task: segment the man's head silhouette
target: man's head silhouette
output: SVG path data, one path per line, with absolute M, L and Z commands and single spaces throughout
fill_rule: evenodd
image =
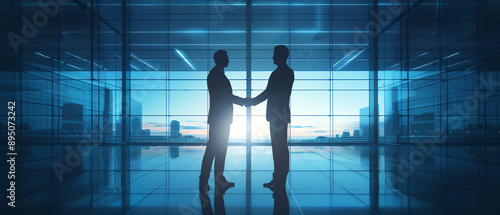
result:
M 274 47 L 274 53 L 273 58 L 274 64 L 278 65 L 285 64 L 287 59 L 289 56 L 289 50 L 286 46 L 282 45 L 279 45 Z
M 223 50 L 218 50 L 218 51 L 214 53 L 214 59 L 216 66 L 227 67 L 229 62 L 228 55 L 227 56 L 227 51 Z

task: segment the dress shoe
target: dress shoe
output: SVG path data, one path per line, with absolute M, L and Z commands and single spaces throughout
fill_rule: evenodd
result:
M 207 179 L 203 179 L 200 175 L 199 188 L 200 192 L 206 192 L 210 190 L 210 186 L 208 184 L 208 177 Z
M 215 182 L 216 186 L 220 186 L 219 187 L 224 189 L 225 188 L 235 187 L 235 183 L 227 181 L 225 177 L 223 176 L 219 177 L 216 177 Z
M 274 179 L 270 181 L 271 182 L 265 183 L 263 185 L 263 187 L 270 188 L 272 190 L 274 190 L 276 188 L 285 188 L 286 182 L 286 180 L 278 180 Z
M 201 183 L 200 182 L 199 187 L 200 192 L 206 192 L 210 190 L 210 185 L 209 187 L 208 183 Z
M 214 198 L 215 197 L 223 197 L 221 196 L 225 195 L 226 191 L 232 187 L 227 186 L 223 187 L 219 186 L 215 186 Z
M 273 178 L 270 182 L 266 183 L 263 184 L 263 187 L 268 187 L 266 188 L 273 187 L 275 185 L 275 181 Z
M 269 189 L 275 193 L 279 193 L 286 192 L 286 183 L 275 183 L 274 186 L 269 187 Z

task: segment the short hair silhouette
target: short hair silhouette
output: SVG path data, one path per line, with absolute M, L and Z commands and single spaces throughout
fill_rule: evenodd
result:
M 286 46 L 282 45 L 277 45 L 279 46 L 275 46 L 274 49 L 277 55 L 277 57 L 278 57 L 285 60 L 289 57 L 289 50 Z
M 226 59 L 227 53 L 227 51 L 223 50 L 218 50 L 218 51 L 214 53 L 214 60 L 216 64 L 222 63 L 220 62 L 225 59 Z

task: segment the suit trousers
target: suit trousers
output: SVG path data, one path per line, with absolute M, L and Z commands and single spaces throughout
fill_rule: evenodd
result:
M 274 179 L 278 182 L 285 182 L 289 171 L 289 152 L 287 144 L 287 134 L 288 124 L 278 120 L 270 120 L 270 131 L 272 150 L 274 165 L 273 181 Z
M 215 157 L 214 172 L 214 178 L 217 180 L 223 178 L 224 169 L 225 161 L 227 150 L 230 127 L 230 123 L 212 123 L 209 127 L 209 135 L 208 139 L 207 144 L 203 158 L 200 178 L 200 182 L 207 182 L 210 176 L 211 168 L 213 162 Z

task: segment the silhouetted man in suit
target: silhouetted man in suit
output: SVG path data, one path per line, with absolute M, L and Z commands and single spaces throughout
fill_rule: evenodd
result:
M 207 83 L 210 99 L 210 104 L 208 117 L 209 131 L 207 146 L 205 152 L 202 163 L 199 187 L 200 191 L 204 191 L 211 189 L 208 185 L 208 181 L 210 174 L 212 163 L 215 157 L 214 173 L 215 183 L 222 188 L 229 187 L 234 187 L 234 183 L 227 181 L 223 175 L 230 128 L 233 118 L 233 103 L 244 105 L 246 100 L 240 97 L 233 95 L 231 85 L 225 74 L 224 68 L 228 66 L 229 61 L 227 52 L 223 50 L 219 50 L 214 55 L 215 66 L 210 72 L 207 78 Z
M 274 54 L 273 59 L 275 64 L 277 65 L 277 69 L 273 71 L 268 81 L 268 84 L 266 88 L 262 93 L 251 100 L 250 104 L 254 105 L 258 104 L 267 99 L 266 119 L 270 122 L 270 130 L 274 168 L 273 179 L 269 183 L 265 183 L 264 187 L 274 188 L 276 187 L 280 188 L 285 186 L 286 178 L 289 171 L 289 151 L 287 145 L 287 131 L 288 123 L 290 123 L 290 98 L 292 87 L 294 80 L 294 71 L 285 63 L 289 55 L 289 51 L 287 47 L 282 45 L 278 46 L 274 47 Z

